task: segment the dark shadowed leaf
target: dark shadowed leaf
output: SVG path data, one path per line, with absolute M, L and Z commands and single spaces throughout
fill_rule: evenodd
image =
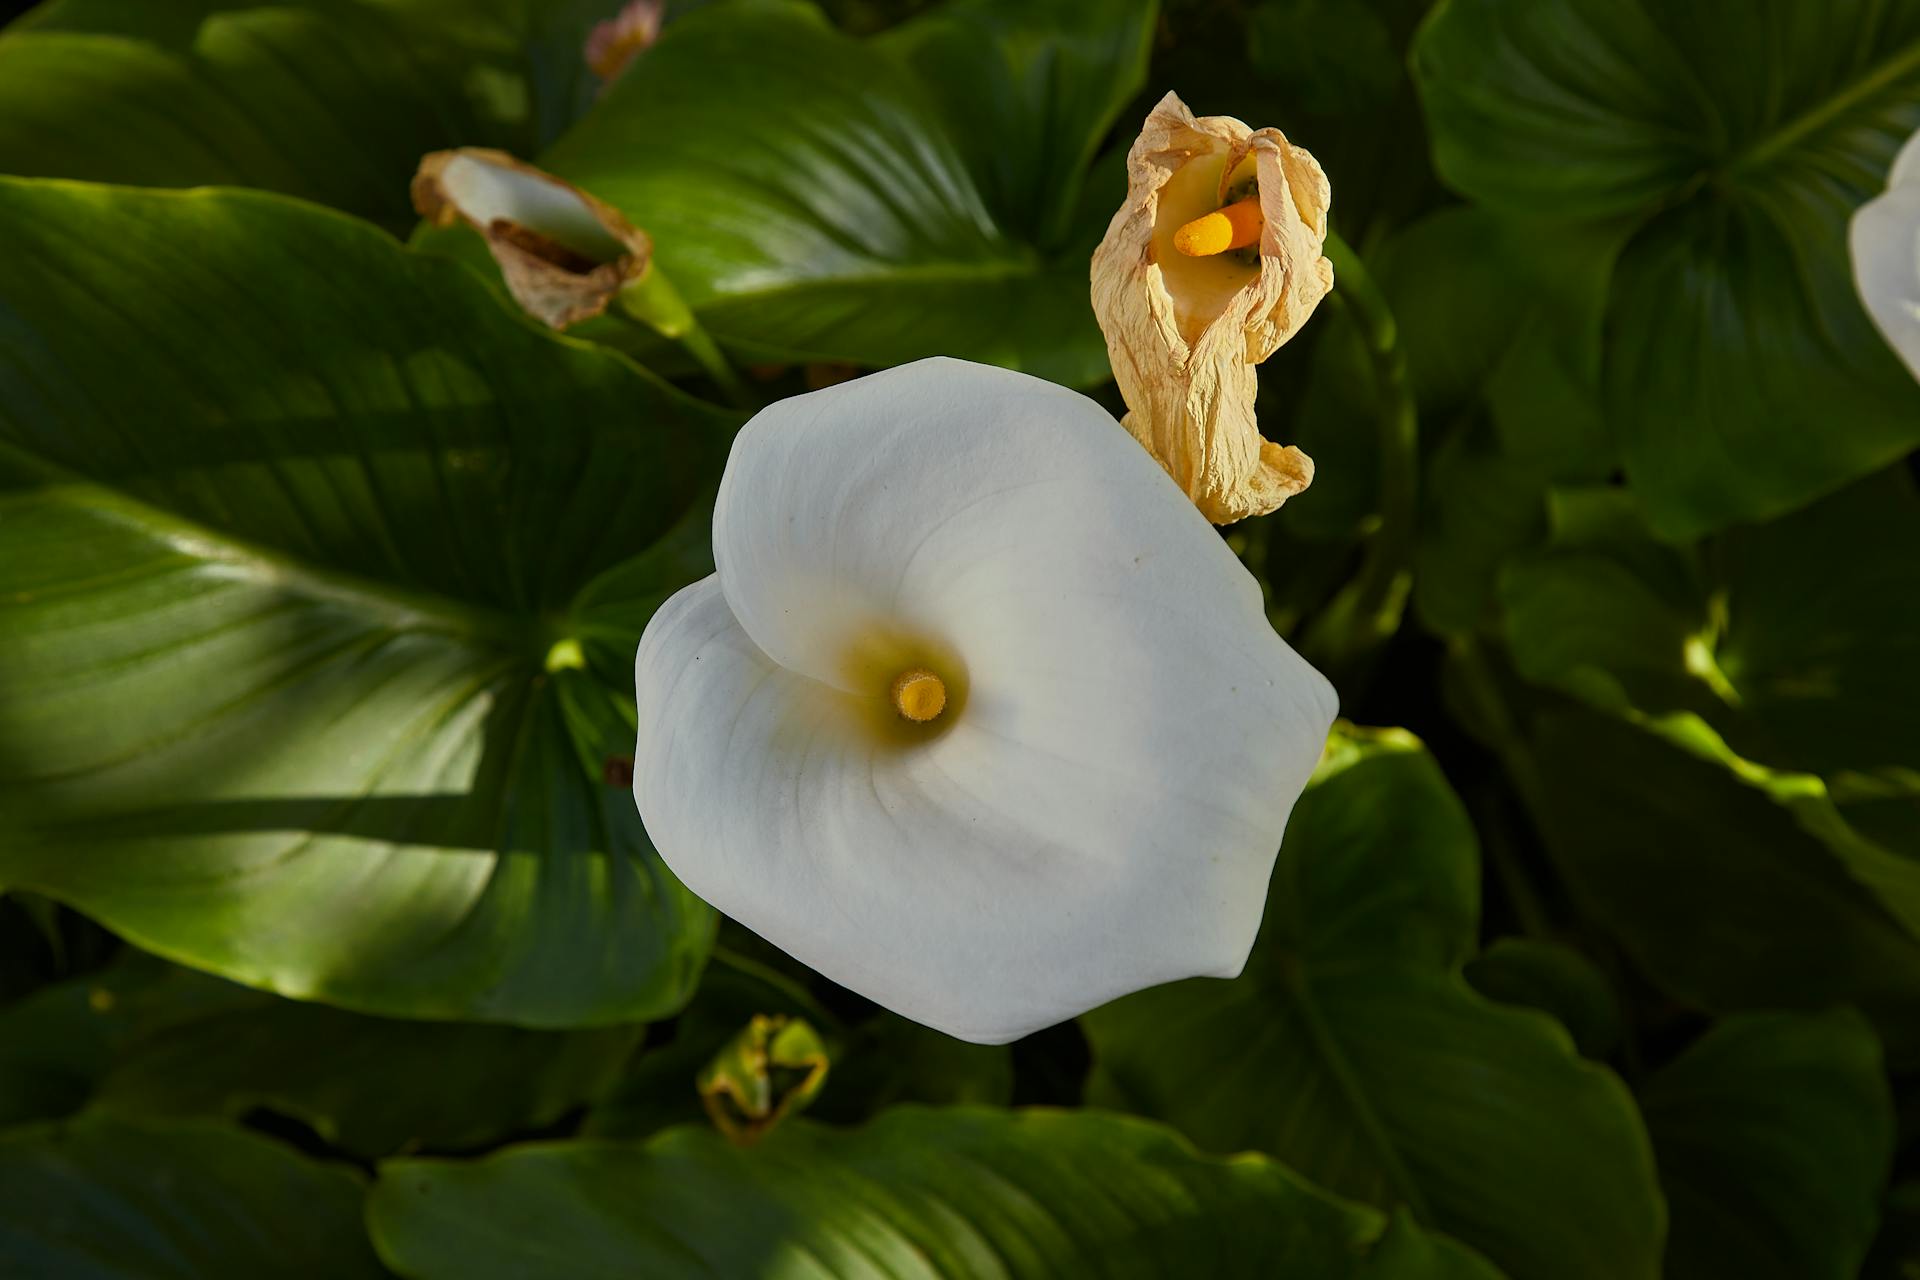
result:
M 1623 490 L 1586 490 L 1555 493 L 1553 543 L 1507 565 L 1501 591 L 1512 650 L 1521 673 L 1617 713 L 1698 716 L 1725 740 L 1718 753 L 1769 790 L 1920 936 L 1920 759 L 1920 738 L 1908 710 L 1920 700 L 1920 505 L 1903 469 L 1865 480 L 1794 515 L 1765 525 L 1737 527 L 1694 549 L 1678 550 L 1652 540 Z
M 1628 221 L 1640 227 L 1613 269 L 1605 401 L 1625 466 L 1655 525 L 1668 537 L 1692 537 L 1735 521 L 1779 514 L 1881 466 L 1920 443 L 1920 393 L 1874 330 L 1854 292 L 1845 235 L 1851 211 L 1880 189 L 1897 147 L 1920 123 L 1920 7 L 1869 0 L 1717 0 L 1665 6 L 1625 0 L 1456 0 L 1437 7 L 1415 46 L 1414 66 L 1433 132 L 1435 162 L 1445 180 L 1490 208 L 1566 221 Z
M 1820 1014 L 1747 1014 L 1719 1023 L 1683 1055 L 1649 1079 L 1640 1094 L 1673 1217 L 1665 1272 L 1669 1280 L 1717 1280 L 1735 1274 L 1746 1280 L 1849 1280 L 1858 1275 L 1876 1231 L 1894 1140 L 1894 1116 L 1873 1031 L 1857 1015 L 1845 1011 Z
M 1548 845 L 1589 912 L 1609 928 L 1643 969 L 1664 988 L 1699 1008 L 1721 1013 L 1768 1008 L 1823 1009 L 1840 1002 L 1855 1004 L 1873 1019 L 1896 1065 L 1920 1059 L 1920 944 L 1793 808 L 1797 797 L 1765 772 L 1741 767 L 1697 721 L 1642 727 L 1596 712 L 1565 710 L 1541 718 L 1533 739 L 1533 757 L 1540 768 Z
M 0 1267 L 11 1275 L 79 1280 L 119 1280 L 124 1277 L 287 1277 L 291 1280 L 352 1280 L 383 1275 L 362 1228 L 363 1183 L 339 1167 L 317 1164 L 252 1133 L 215 1123 L 135 1124 L 98 1115 L 63 1123 L 15 1129 L 0 1138 Z
M 1564 1029 L 1539 1013 L 1495 1004 L 1468 988 L 1459 971 L 1474 947 L 1478 908 L 1476 843 L 1467 816 L 1431 759 L 1409 735 L 1391 732 L 1339 739 L 1290 820 L 1259 941 L 1244 976 L 1234 981 L 1192 980 L 1131 996 L 1084 1017 L 1097 1063 L 1090 1101 L 1125 1105 L 1174 1123 L 1207 1150 L 1266 1150 L 1333 1191 L 1385 1206 L 1404 1205 L 1424 1221 L 1477 1247 L 1516 1280 L 1656 1276 L 1664 1219 L 1646 1139 L 1627 1092 L 1608 1070 L 1579 1059 Z
M 332 1144 L 370 1158 L 408 1147 L 459 1149 L 495 1142 L 520 1129 L 547 1124 L 608 1088 L 640 1038 L 640 1027 L 617 1027 L 571 1032 L 537 1031 L 491 1024 L 414 1022 L 373 1017 L 276 997 L 176 969 L 151 990 L 132 992 L 134 1029 L 96 1092 L 95 1105 L 126 1114 L 239 1116 L 257 1105 L 299 1118 Z M 100 991 L 114 988 L 95 983 L 89 998 L 97 1005 Z
M 1583 1055 L 1604 1059 L 1619 1042 L 1622 1030 L 1620 1006 L 1602 973 L 1580 951 L 1555 943 L 1511 937 L 1495 941 L 1465 965 L 1465 975 L 1475 989 L 1498 1002 L 1538 1009 L 1549 1014 L 1566 1026 Z

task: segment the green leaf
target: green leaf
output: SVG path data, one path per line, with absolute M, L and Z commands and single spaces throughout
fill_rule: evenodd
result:
M 1881 466 L 1920 444 L 1920 392 L 1874 330 L 1854 292 L 1845 237 L 1850 212 L 1880 188 L 1898 145 L 1920 125 L 1920 9 L 1865 0 L 1719 0 L 1656 7 L 1630 0 L 1453 0 L 1436 8 L 1415 46 L 1414 67 L 1432 128 L 1436 166 L 1449 183 L 1495 210 L 1594 223 L 1624 218 L 1639 228 L 1613 270 L 1605 378 L 1607 409 L 1628 475 L 1663 536 L 1683 538 L 1791 509 Z
M 48 985 L 0 1009 L 0 1129 L 35 1120 L 60 1118 L 80 1110 L 91 1096 L 96 1083 L 112 1063 L 115 1041 L 125 1030 L 124 1017 L 114 1016 L 111 1004 L 94 996 L 95 985 L 91 979 L 77 979 Z
M 1483 430 L 1471 430 L 1444 441 L 1432 454 L 1426 468 L 1412 598 L 1416 614 L 1427 628 L 1443 635 L 1474 633 L 1492 614 L 1502 567 L 1542 539 L 1547 528 L 1546 501 L 1548 480 L 1539 464 L 1498 452 Z
M 1664 1219 L 1647 1142 L 1627 1092 L 1607 1070 L 1579 1059 L 1564 1029 L 1537 1013 L 1498 1005 L 1473 992 L 1459 976 L 1477 930 L 1477 849 L 1469 820 L 1431 758 L 1404 732 L 1336 736 L 1328 759 L 1294 811 L 1279 858 L 1261 937 L 1241 979 L 1180 982 L 1125 998 L 1083 1018 L 1096 1060 L 1090 1101 L 1119 1102 L 1174 1123 L 1207 1150 L 1265 1150 L 1335 1192 L 1384 1206 L 1397 1205 L 1482 1251 L 1516 1279 L 1656 1276 Z
M 1624 492 L 1609 490 L 1557 493 L 1553 546 L 1509 563 L 1501 586 L 1511 644 L 1521 674 L 1632 718 L 1690 716 L 1704 723 L 1682 733 L 1783 805 L 1782 821 L 1794 821 L 1822 841 L 1920 937 L 1920 738 L 1904 709 L 1920 699 L 1920 569 L 1908 549 L 1920 543 L 1920 497 L 1902 469 L 1857 484 L 1794 515 L 1762 526 L 1735 528 L 1697 549 L 1678 550 L 1653 541 Z
M 711 484 L 733 420 L 688 401 L 615 356 L 536 332 L 461 268 L 412 256 L 365 224 L 265 194 L 144 192 L 70 184 L 0 182 L 0 329 L 0 825 L 0 879 L 72 903 L 147 949 L 252 985 L 385 1015 L 580 1025 L 647 1020 L 684 1004 L 712 935 L 713 914 L 674 880 L 649 846 L 626 791 L 601 782 L 602 760 L 630 750 L 630 696 L 570 664 L 575 595 L 674 528 Z M 628 595 L 673 584 L 622 582 Z
M 1247 17 L 1248 58 L 1254 69 L 1267 79 L 1285 86 L 1291 97 L 1307 112 L 1337 116 L 1379 110 L 1388 104 L 1401 77 L 1400 57 L 1387 24 L 1370 5 L 1346 0 L 1262 0 Z
M 1661 547 L 1639 526 L 1621 494 L 1558 495 L 1555 546 L 1511 567 L 1503 588 L 1513 652 L 1522 674 L 1610 707 L 1628 706 L 1650 714 L 1692 710 L 1714 726 L 1742 756 L 1772 767 L 1829 775 L 1920 769 L 1920 727 L 1905 710 L 1920 703 L 1920 512 L 1920 495 L 1902 467 L 1865 480 L 1790 517 L 1759 526 L 1737 528 L 1691 553 Z M 1609 521 L 1605 537 L 1584 538 L 1573 522 Z
M 1224 1160 L 1199 1157 L 1170 1133 L 1140 1121 L 1088 1113 L 903 1108 L 890 1111 L 866 1128 L 842 1132 L 795 1120 L 752 1149 L 738 1149 L 699 1128 L 675 1128 L 645 1143 L 584 1142 L 519 1148 L 475 1162 L 394 1161 L 384 1165 L 368 1205 L 371 1230 L 385 1260 L 404 1275 L 467 1280 L 561 1274 L 868 1277 L 1162 1275 L 1497 1280 L 1496 1273 L 1460 1248 L 1397 1224 L 1384 1242 L 1382 1216 L 1328 1197 L 1276 1164 L 1253 1156 Z
M 1002 226 L 1044 251 L 1091 247 L 1119 202 L 1101 212 L 1097 225 L 1074 221 L 1096 153 L 1122 112 L 1143 85 L 1158 5 L 1107 0 L 1062 0 L 1040 7 L 1023 0 L 948 0 L 872 42 L 898 62 L 938 102 L 946 134 L 962 154 L 984 201 Z
M 543 5 L 527 0 L 273 0 L 238 5 L 227 0 L 53 0 L 0 34 L 0 172 L 162 186 L 225 184 L 266 188 L 326 203 L 401 230 L 414 222 L 407 185 L 422 154 L 454 145 L 490 145 L 528 155 L 589 103 L 592 83 L 580 53 L 590 14 L 614 5 L 573 0 Z
M 738 0 L 706 6 L 670 27 L 637 73 L 619 80 L 595 111 L 542 158 L 545 166 L 619 207 L 653 235 L 658 260 L 717 338 L 755 358 L 837 360 L 884 366 L 936 353 L 1003 364 L 1078 386 L 1105 380 L 1109 367 L 1088 297 L 1087 256 L 1123 194 L 1118 188 L 1090 211 L 1078 199 L 1089 158 L 1121 106 L 1142 83 L 1154 5 L 1092 0 L 1036 8 L 999 0 L 969 0 L 866 43 L 836 32 L 811 5 L 785 0 Z
M 1850 1002 L 1872 1017 L 1896 1065 L 1920 1059 L 1920 943 L 1764 783 L 1745 779 L 1700 734 L 1658 733 L 1600 713 L 1568 709 L 1541 717 L 1530 738 L 1529 757 L 1537 765 L 1548 846 L 1587 913 L 1610 929 L 1649 977 L 1696 1007 L 1719 1013 L 1772 1008 L 1817 1010 Z
M 1012 1099 L 1014 1083 L 1012 1054 L 1009 1046 L 968 1044 L 890 1013 L 883 1013 L 850 1030 L 837 1053 L 830 1085 L 809 1113 L 816 1118 L 841 1124 L 866 1119 L 883 1107 L 906 1102 L 957 1104 L 1007 1105 Z
M 1882 1225 L 1867 1264 L 1861 1274 L 1864 1280 L 1913 1280 L 1920 1275 L 1920 1181 L 1907 1180 L 1897 1183 L 1886 1195 Z
M 450 1150 L 479 1146 L 552 1121 L 609 1089 L 640 1037 L 640 1027 L 545 1033 L 492 1024 L 411 1022 L 358 1015 L 321 1005 L 291 1001 L 132 954 L 104 973 L 55 985 L 0 1011 L 0 1125 L 67 1115 L 88 1104 L 127 1116 L 242 1116 L 258 1106 L 301 1120 L 334 1146 L 365 1157 L 384 1156 L 408 1146 Z
M 1441 635 L 1474 632 L 1490 614 L 1496 576 L 1504 559 L 1537 542 L 1545 528 L 1545 494 L 1552 481 L 1603 478 L 1614 468 L 1611 446 L 1591 404 L 1597 396 L 1597 370 L 1592 370 L 1613 234 L 1607 230 L 1543 235 L 1534 227 L 1457 205 L 1428 215 L 1388 239 L 1378 254 L 1380 282 L 1393 310 L 1428 443 L 1412 601 L 1421 622 Z M 1308 437 L 1304 448 L 1342 435 L 1364 441 L 1368 433 L 1352 431 L 1350 412 Z M 1370 456 L 1358 470 L 1363 479 L 1378 467 Z
M 12 1274 L 80 1280 L 117 1280 L 121 1277 L 254 1276 L 347 1280 L 384 1274 L 361 1228 L 361 1181 L 342 1169 L 312 1163 L 277 1144 L 237 1128 L 205 1123 L 136 1125 L 107 1117 L 93 1116 L 64 1124 L 13 1130 L 0 1138 L 0 1256 Z
M 120 995 L 114 983 L 89 983 L 89 1003 L 118 1012 L 131 1023 L 115 1061 L 100 1081 L 93 1103 L 126 1114 L 240 1116 L 258 1105 L 301 1119 L 332 1144 L 361 1156 L 382 1156 L 412 1145 L 452 1150 L 496 1142 L 519 1129 L 545 1125 L 608 1088 L 639 1040 L 640 1027 L 620 1027 L 574 1032 L 542 1032 L 492 1024 L 412 1022 L 372 1017 L 266 995 L 187 971 L 172 970 L 148 987 Z
M 1879 1046 L 1871 1030 L 1856 1014 L 1843 1011 L 1821 1014 L 1751 1014 L 1725 1020 L 1649 1080 L 1640 1094 L 1655 1145 L 1673 1217 L 1665 1274 L 1672 1280 L 1717 1280 L 1733 1274 L 1748 1280 L 1850 1280 L 1858 1275 L 1874 1238 L 1894 1141 L 1894 1111 L 1882 1073 Z
M 1500 1002 L 1541 1010 L 1565 1025 L 1583 1056 L 1600 1059 L 1611 1053 L 1621 1038 L 1620 1007 L 1604 976 L 1584 955 L 1570 947 L 1532 939 L 1508 937 L 1495 941 L 1467 964 L 1464 975 L 1478 992 Z

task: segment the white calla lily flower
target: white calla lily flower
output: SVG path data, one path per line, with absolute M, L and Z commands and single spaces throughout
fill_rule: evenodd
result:
M 1857 289 L 1875 325 L 1916 377 L 1920 379 L 1920 133 L 1916 133 L 1904 146 L 1891 167 L 1887 191 L 1858 208 L 1850 225 L 1850 245 Z
M 654 845 L 693 892 L 821 973 L 903 1015 L 968 1041 L 1003 1043 L 1140 988 L 1195 975 L 1237 976 L 1255 938 L 1282 829 L 1320 754 L 1337 706 L 1332 686 L 1269 627 L 1257 584 L 1162 468 L 1092 400 L 1024 374 L 934 358 L 777 403 L 756 416 L 735 439 L 714 513 L 715 574 L 675 595 L 651 620 L 637 654 L 636 802 Z

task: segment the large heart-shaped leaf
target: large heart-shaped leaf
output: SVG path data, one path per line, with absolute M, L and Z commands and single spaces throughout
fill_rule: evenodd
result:
M 1647 1081 L 1640 1095 L 1673 1216 L 1666 1271 L 1669 1280 L 1717 1280 L 1733 1274 L 1748 1280 L 1850 1280 L 1858 1275 L 1875 1234 L 1894 1138 L 1894 1116 L 1874 1033 L 1850 1011 L 1823 1014 L 1749 1014 L 1727 1019 Z
M 1494 1004 L 1469 988 L 1459 975 L 1477 930 L 1477 852 L 1471 824 L 1431 758 L 1408 735 L 1389 733 L 1340 739 L 1294 812 L 1276 869 L 1265 922 L 1246 973 L 1237 981 L 1192 980 L 1130 996 L 1083 1018 L 1096 1058 L 1091 1101 L 1120 1103 L 1173 1122 L 1205 1149 L 1267 1151 L 1334 1191 L 1381 1205 L 1401 1205 L 1486 1253 L 1516 1280 L 1656 1276 L 1664 1218 L 1646 1138 L 1629 1096 L 1608 1070 L 1579 1059 L 1563 1028 L 1537 1013 Z
M 0 880 L 71 902 L 149 949 L 252 985 L 377 1013 L 560 1025 L 645 1020 L 682 1004 L 711 937 L 713 919 L 652 853 L 625 789 L 601 783 L 604 756 L 630 750 L 631 703 L 584 671 L 572 606 L 597 578 L 596 617 L 644 621 L 614 603 L 674 585 L 619 570 L 694 509 L 716 470 L 731 424 L 609 354 L 536 332 L 462 268 L 410 255 L 366 224 L 269 195 L 176 193 L 11 181 L 0 192 L 0 601 Z
M 1614 269 L 1605 398 L 1628 475 L 1661 532 L 1679 538 L 1791 509 L 1920 445 L 1920 391 L 1879 338 L 1854 292 L 1845 238 L 1850 212 L 1879 189 L 1898 146 L 1920 123 L 1920 8 L 1871 0 L 1717 0 L 1650 6 L 1637 0 L 1454 0 L 1437 7 L 1415 48 L 1415 65 L 1442 177 L 1478 201 L 1503 210 L 1582 220 L 1634 219 L 1640 227 Z
M 1088 157 L 1142 80 L 1155 5 L 1093 0 L 1038 7 L 997 0 L 961 0 L 878 40 L 865 42 L 837 33 L 811 5 L 790 0 L 737 0 L 707 6 L 671 26 L 637 73 L 619 80 L 596 110 L 546 154 L 544 165 L 616 205 L 653 235 L 658 260 L 718 338 L 751 355 L 893 364 L 936 353 L 998 363 L 1078 386 L 1108 377 L 1106 355 L 1088 300 L 1087 256 L 1124 194 L 1119 185 L 1081 201 Z
M 542 1125 L 609 1090 L 642 1034 L 638 1026 L 545 1032 L 484 1023 L 417 1022 L 371 1017 L 260 992 L 134 954 L 104 973 L 55 984 L 0 1012 L 0 1121 L 65 1115 L 86 1103 L 124 1115 L 241 1116 L 258 1106 L 301 1120 L 340 1149 L 371 1158 L 410 1148 L 455 1150 L 478 1146 Z
M 0 34 L 0 172 L 173 187 L 220 183 L 267 188 L 327 203 L 400 229 L 413 221 L 407 185 L 421 154 L 452 145 L 493 145 L 526 154 L 553 136 L 591 102 L 593 82 L 580 51 L 591 17 L 615 8 L 610 0 L 484 0 L 476 4 L 443 0 L 170 0 L 52 0 Z
M 364 1192 L 361 1180 L 342 1169 L 314 1164 L 284 1147 L 237 1128 L 204 1122 L 136 1125 L 102 1116 L 62 1124 L 18 1129 L 0 1137 L 0 1267 L 9 1275 L 104 1280 L 110 1277 L 262 1276 L 340 1280 L 383 1275 L 360 1223 Z
M 370 1201 L 368 1221 L 384 1259 L 403 1275 L 433 1279 L 605 1275 L 882 1277 L 913 1280 L 941 1277 L 1203 1276 L 1327 1280 L 1498 1280 L 1494 1271 L 1462 1248 L 1326 1195 L 1269 1160 L 1203 1158 L 1157 1125 L 1099 1114 L 901 1107 L 859 1130 L 837 1131 L 806 1121 L 789 1122 L 752 1150 L 740 1150 L 698 1126 L 672 1129 L 645 1143 L 583 1142 L 519 1148 L 475 1163 L 396 1161 L 384 1165 Z

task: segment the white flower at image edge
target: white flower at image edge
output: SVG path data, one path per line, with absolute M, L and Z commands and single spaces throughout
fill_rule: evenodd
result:
M 933 358 L 772 405 L 735 439 L 713 516 L 715 574 L 675 595 L 651 620 L 638 651 L 635 797 L 650 838 L 675 873 L 699 896 L 815 970 L 905 1016 L 968 1041 L 1003 1043 L 1143 987 L 1196 975 L 1237 976 L 1252 947 L 1286 820 L 1315 766 L 1337 707 L 1332 686 L 1269 627 L 1257 584 L 1185 495 L 1106 411 L 1084 397 L 1021 373 Z
M 1908 139 L 1891 168 L 1886 192 L 1861 206 L 1852 219 L 1850 243 L 1857 289 L 1878 329 L 1916 377 L 1920 377 L 1920 132 Z

